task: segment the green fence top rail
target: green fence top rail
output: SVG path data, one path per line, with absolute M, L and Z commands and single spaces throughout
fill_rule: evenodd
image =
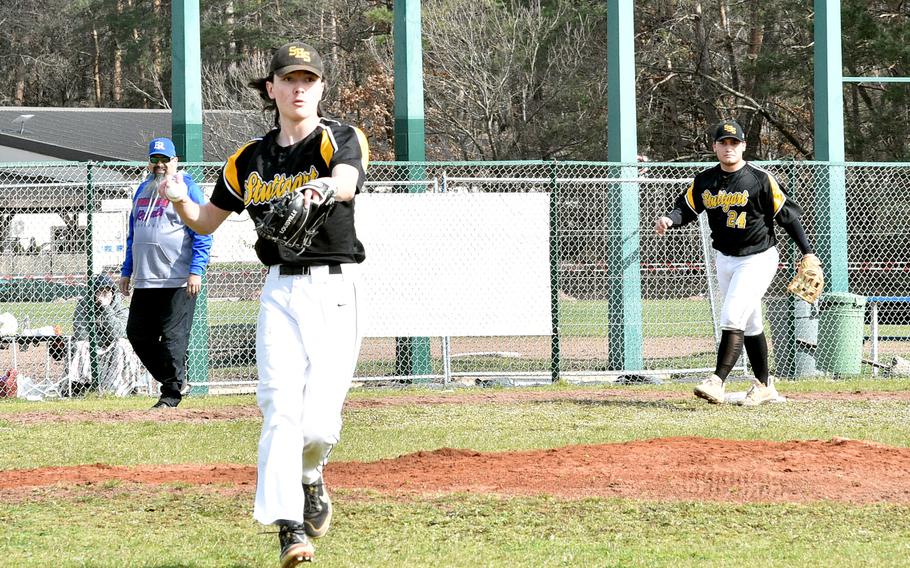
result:
M 675 167 L 679 168 L 694 167 L 707 167 L 715 164 L 716 160 L 706 155 L 706 160 L 702 162 L 602 162 L 565 160 L 467 161 L 378 161 L 370 162 L 370 166 L 381 167 L 419 166 L 436 167 L 487 167 L 524 166 L 595 167 Z M 0 168 L 41 168 L 45 167 L 70 168 L 84 167 L 90 163 L 95 167 L 145 167 L 146 161 L 114 161 L 94 162 L 64 161 L 37 161 L 33 162 L 0 162 Z M 812 166 L 879 167 L 910 167 L 910 161 L 904 162 L 835 162 L 800 160 L 770 160 L 752 162 L 759 165 Z M 181 166 L 190 166 L 220 168 L 225 161 L 182 162 Z

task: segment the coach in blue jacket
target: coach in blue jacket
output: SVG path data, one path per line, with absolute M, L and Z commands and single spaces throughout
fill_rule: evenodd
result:
M 129 222 L 125 259 L 121 270 L 120 291 L 125 296 L 130 295 L 130 284 L 135 288 L 127 324 L 127 336 L 136 353 L 151 375 L 161 384 L 159 401 L 152 408 L 172 408 L 177 406 L 189 389 L 186 377 L 187 351 L 197 296 L 201 288 L 201 280 L 209 258 L 212 236 L 197 234 L 184 224 L 168 200 L 158 197 L 157 185 L 166 176 L 181 175 L 188 188 L 188 195 L 196 203 L 204 204 L 205 196 L 188 173 L 177 171 L 178 159 L 173 142 L 166 138 L 156 138 L 149 143 L 149 174 L 135 192 Z

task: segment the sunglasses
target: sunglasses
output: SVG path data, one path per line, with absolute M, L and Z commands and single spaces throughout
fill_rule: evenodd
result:
M 153 164 L 162 164 L 167 163 L 171 161 L 171 158 L 164 156 L 152 156 L 149 158 L 149 162 Z

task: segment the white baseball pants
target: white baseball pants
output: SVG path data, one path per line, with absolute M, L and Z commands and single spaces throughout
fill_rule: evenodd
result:
M 716 251 L 716 269 L 723 305 L 719 324 L 722 329 L 743 331 L 745 336 L 759 335 L 763 330 L 761 302 L 777 271 L 779 260 L 779 254 L 776 247 L 772 247 L 763 252 L 742 257 L 728 256 Z
M 258 448 L 258 474 L 253 518 L 266 525 L 280 520 L 303 522 L 304 495 L 301 483 L 314 483 L 321 479 L 322 469 L 334 444 L 340 440 L 342 407 L 351 384 L 361 343 L 356 290 L 357 264 L 344 264 L 341 274 L 330 274 L 328 267 L 312 267 L 310 275 L 281 276 L 277 266 L 270 267 L 261 295 L 257 329 L 257 363 L 259 378 L 257 401 L 263 416 L 263 426 Z

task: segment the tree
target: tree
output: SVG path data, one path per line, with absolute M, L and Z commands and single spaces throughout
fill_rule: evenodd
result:
M 601 0 L 429 0 L 422 4 L 427 145 L 427 157 L 442 159 L 606 159 L 606 4 Z M 706 130 L 721 117 L 736 117 L 747 129 L 749 159 L 813 158 L 813 15 L 810 3 L 781 0 L 666 0 L 635 3 L 639 150 L 653 160 L 697 161 L 713 158 Z M 0 9 L 0 104 L 30 106 L 104 106 L 130 108 L 170 108 L 170 0 L 3 0 Z M 200 10 L 204 108 L 256 113 L 261 104 L 247 92 L 246 81 L 263 71 L 274 47 L 295 39 L 310 42 L 324 55 L 328 72 L 327 113 L 365 127 L 376 156 L 391 157 L 393 145 L 392 40 L 392 0 L 206 0 Z M 844 71 L 845 75 L 903 77 L 910 75 L 910 3 L 905 0 L 846 0 L 842 1 Z M 847 160 L 906 160 L 910 152 L 910 90 L 905 83 L 847 83 L 844 88 Z M 246 118 L 235 130 L 244 131 L 251 124 Z
M 391 74 L 375 57 L 383 50 L 377 47 L 390 39 L 391 3 L 371 0 L 355 0 L 343 3 L 325 1 L 309 3 L 271 2 L 252 12 L 244 12 L 240 3 L 228 2 L 228 11 L 208 10 L 204 16 L 204 44 L 210 46 L 205 52 L 223 54 L 217 62 L 205 64 L 203 70 L 203 97 L 206 108 L 236 111 L 262 109 L 262 100 L 246 85 L 250 80 L 262 76 L 268 67 L 273 48 L 294 40 L 306 41 L 319 50 L 326 68 L 327 90 L 323 110 L 330 115 L 362 127 L 370 140 L 372 159 L 392 159 L 393 135 Z M 241 118 L 238 114 L 235 132 L 224 134 L 226 142 L 235 142 L 231 137 L 249 140 L 248 131 L 263 132 L 272 126 L 273 116 L 254 113 Z M 303 19 L 313 23 L 306 36 L 278 35 L 267 30 L 296 30 Z
M 0 61 L 6 70 L 5 88 L 0 91 L 0 98 L 5 104 L 24 105 L 58 105 L 73 96 L 72 89 L 73 80 L 70 45 L 74 40 L 72 23 L 68 17 L 70 12 L 69 3 L 62 0 L 39 1 L 35 0 L 9 0 L 0 4 Z
M 910 77 L 910 3 L 882 0 L 872 1 L 848 0 L 843 5 L 843 19 L 852 24 L 845 27 L 843 40 L 844 66 L 850 76 L 873 77 Z M 906 160 L 910 154 L 910 145 L 906 133 L 910 127 L 910 86 L 904 83 L 877 83 L 873 82 L 851 83 L 845 87 L 845 149 L 850 159 L 870 161 L 891 161 Z
M 701 160 L 711 156 L 707 129 L 721 118 L 734 117 L 747 126 L 750 159 L 786 156 L 811 157 L 812 120 L 804 109 L 811 109 L 812 76 L 805 72 L 805 61 L 811 57 L 812 27 L 811 15 L 802 7 L 779 1 L 760 2 L 756 0 L 737 2 L 720 1 L 714 2 L 679 2 L 644 8 L 635 14 L 640 25 L 637 48 L 640 69 L 639 91 L 649 110 L 640 114 L 646 136 L 641 141 L 645 152 L 654 159 L 675 160 Z M 676 140 L 665 135 L 669 132 L 675 133 Z
M 502 2 L 494 0 L 436 0 L 425 5 L 424 17 L 425 67 L 425 94 L 428 140 L 437 158 L 498 160 L 503 159 L 544 159 L 569 156 L 593 158 L 605 155 L 603 129 L 606 115 L 605 46 L 598 16 L 587 4 L 558 0 L 545 7 L 539 0 Z

